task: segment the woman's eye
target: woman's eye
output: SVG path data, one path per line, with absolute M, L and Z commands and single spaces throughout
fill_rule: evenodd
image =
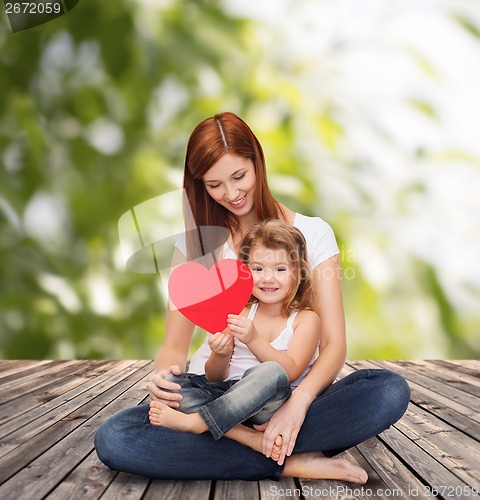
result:
M 214 185 L 210 185 L 212 184 L 208 185 L 208 187 L 213 188 L 213 189 L 218 187 L 219 185 L 220 184 Z
M 246 173 L 243 173 L 243 174 L 237 177 L 234 177 L 234 180 L 239 181 L 237 180 L 241 180 L 244 176 L 245 178 Z

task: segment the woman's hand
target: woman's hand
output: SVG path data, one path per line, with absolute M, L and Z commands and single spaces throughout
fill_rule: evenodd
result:
M 237 338 L 242 342 L 247 345 L 253 341 L 258 335 L 258 334 L 251 320 L 244 316 L 239 315 L 229 314 L 227 320 L 227 324 L 231 331 L 233 336 Z
M 295 390 L 291 396 L 274 414 L 268 423 L 258 426 L 253 426 L 258 430 L 264 430 L 264 434 L 262 443 L 263 453 L 268 459 L 271 455 L 274 441 L 278 435 L 282 435 L 283 443 L 281 453 L 277 463 L 282 466 L 286 456 L 290 456 L 293 451 L 298 434 L 303 423 L 308 409 L 308 404 L 301 404 L 294 396 Z
M 208 341 L 211 351 L 220 356 L 226 356 L 230 357 L 233 351 L 234 347 L 234 340 L 232 335 L 218 332 L 213 334 L 208 337 Z
M 177 402 L 182 399 L 181 393 L 165 392 L 165 388 L 172 391 L 178 391 L 181 389 L 180 385 L 166 380 L 164 379 L 170 374 L 179 375 L 182 373 L 180 367 L 177 365 L 173 365 L 168 368 L 152 374 L 147 387 L 148 388 L 151 400 L 157 400 L 164 404 L 173 408 L 179 408 L 179 402 Z

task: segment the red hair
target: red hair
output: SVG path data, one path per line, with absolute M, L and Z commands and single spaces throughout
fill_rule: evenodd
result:
M 225 112 L 206 119 L 197 125 L 191 134 L 187 147 L 184 174 L 184 186 L 197 228 L 203 226 L 218 226 L 227 228 L 232 234 L 238 227 L 238 222 L 233 214 L 224 207 L 213 200 L 207 192 L 202 179 L 206 172 L 227 153 L 240 156 L 252 161 L 256 176 L 256 184 L 255 207 L 257 216 L 260 221 L 268 219 L 285 219 L 285 215 L 279 204 L 273 197 L 267 183 L 265 160 L 262 148 L 257 138 L 247 124 L 239 117 L 233 113 Z

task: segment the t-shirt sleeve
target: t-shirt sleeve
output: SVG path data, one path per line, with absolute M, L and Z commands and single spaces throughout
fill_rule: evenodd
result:
M 339 250 L 333 230 L 330 225 L 321 218 L 316 217 L 310 219 L 309 230 L 304 232 L 307 242 L 307 247 L 308 257 L 312 270 L 321 263 L 333 256 L 338 254 Z

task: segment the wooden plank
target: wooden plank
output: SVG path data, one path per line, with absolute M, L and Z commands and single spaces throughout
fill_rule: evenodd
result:
M 471 395 L 457 389 L 449 387 L 431 378 L 411 371 L 400 365 L 393 362 L 376 360 L 371 362 L 378 368 L 385 368 L 396 372 L 403 376 L 406 380 L 430 391 L 429 394 L 433 399 L 435 394 L 435 400 L 449 407 L 475 421 L 480 423 L 479 406 L 479 399 Z M 349 362 L 348 364 L 356 369 L 367 366 L 369 362 L 355 361 Z
M 92 451 L 84 461 L 62 480 L 58 486 L 46 497 L 50 500 L 77 500 L 80 498 L 99 498 L 108 485 L 117 474 L 117 472 L 111 470 L 103 465 L 99 460 L 95 451 Z
M 0 496 L 17 495 L 22 491 L 26 498 L 31 497 L 33 491 L 29 483 L 30 478 L 35 477 L 35 495 L 42 496 L 46 494 L 57 485 L 59 478 L 64 477 L 93 450 L 93 436 L 96 429 L 103 421 L 111 415 L 134 404 L 140 399 L 144 397 L 145 389 L 145 383 L 151 371 L 151 362 L 134 372 L 124 381 L 113 386 L 49 428 L 31 439 L 0 459 L 0 482 L 7 478 L 11 478 L 0 487 Z
M 51 371 L 54 372 L 62 369 L 67 366 L 74 365 L 82 361 L 74 360 L 46 360 L 30 368 L 15 370 L 12 363 L 12 373 L 2 378 L 0 382 L 4 389 L 9 389 L 24 382 L 24 381 L 39 378 Z
M 301 488 L 302 498 L 321 498 L 333 500 L 337 500 L 340 498 L 360 498 L 368 500 L 373 499 L 384 498 L 376 492 L 387 490 L 387 486 L 377 474 L 376 472 L 355 447 L 352 448 L 335 456 L 334 459 L 345 458 L 356 465 L 365 469 L 369 477 L 367 483 L 361 485 L 339 480 L 298 479 Z
M 422 375 L 414 371 L 415 365 L 414 361 L 400 361 L 396 362 L 388 361 L 375 361 L 374 363 L 384 368 L 387 368 L 395 371 L 407 379 L 412 381 L 437 393 L 447 397 L 451 401 L 458 403 L 471 409 L 478 414 L 479 405 L 478 404 L 478 397 L 473 396 L 453 387 L 446 385 L 435 379 L 433 373 L 429 376 Z
M 296 484 L 293 478 L 288 477 L 282 478 L 278 481 L 268 480 L 262 480 L 258 482 L 259 486 L 259 494 L 261 499 L 265 500 L 283 498 L 293 498 L 298 499 L 300 498 L 301 490 L 300 485 Z
M 52 382 L 79 370 L 89 362 L 87 361 L 65 361 L 53 362 L 49 365 L 41 370 L 35 373 L 30 373 L 19 380 L 15 375 L 12 375 L 13 380 L 2 384 L 2 392 L 0 395 L 0 404 L 10 400 L 22 397 L 31 392 L 47 385 Z
M 455 362 L 451 360 L 430 360 L 429 362 L 437 365 L 442 366 L 455 371 L 455 373 L 464 373 L 473 377 L 480 380 L 480 362 L 475 362 L 479 364 L 476 369 L 468 366 L 465 361 L 461 362 L 462 364 Z
M 480 361 L 478 360 L 448 360 L 449 363 L 459 366 L 459 369 L 464 368 L 466 368 L 472 372 L 472 375 L 480 377 Z
M 389 497 L 410 497 L 412 491 L 419 491 L 415 498 L 430 498 L 430 496 L 425 495 L 423 489 L 423 484 L 405 464 L 393 453 L 389 450 L 381 440 L 376 437 L 357 445 L 357 448 L 362 455 L 383 481 L 387 488 Z M 401 495 L 395 492 L 402 491 Z
M 177 500 L 182 499 L 208 500 L 210 495 L 211 483 L 210 481 L 188 481 L 174 480 L 176 481 L 153 479 L 149 485 L 145 494 L 141 499 L 150 500 Z
M 15 374 L 17 376 L 23 372 L 27 374 L 32 370 L 40 367 L 52 362 L 52 360 L 19 360 L 21 361 L 13 360 L 2 360 L 2 364 L 0 368 L 0 384 L 7 381 L 12 379 Z
M 81 424 L 81 421 L 76 423 L 73 417 L 75 411 L 88 408 L 88 404 L 93 400 L 100 397 L 102 398 L 118 384 L 120 389 L 123 383 L 129 383 L 130 376 L 146 366 L 150 366 L 150 362 L 139 361 L 125 368 L 107 379 L 103 382 L 93 387 L 88 391 L 80 391 L 78 395 L 67 403 L 50 412 L 41 418 L 36 419 L 28 424 L 9 434 L 2 439 L 2 446 L 0 450 L 0 479 L 2 482 L 2 470 L 3 457 L 17 449 L 23 450 L 23 448 L 28 447 L 29 452 L 21 451 L 25 458 L 33 451 L 37 452 L 37 456 L 48 443 L 48 437 L 50 433 L 59 433 L 59 439 L 63 438 L 63 433 L 67 431 L 65 424 L 70 421 L 72 426 L 76 427 Z M 29 445 L 33 442 L 37 442 L 37 447 L 30 449 Z M 110 401 L 105 401 L 106 406 Z M 10 458 L 9 463 L 13 460 Z
M 235 480 L 231 481 L 216 481 L 213 500 L 222 500 L 226 499 L 233 500 L 252 500 L 259 499 L 260 495 L 258 483 L 253 481 L 248 481 Z
M 141 499 L 151 480 L 145 477 L 119 472 L 102 495 L 102 500 L 117 500 L 120 498 L 124 498 L 130 500 L 134 500 Z
M 426 485 L 433 486 L 438 486 L 442 485 L 457 488 L 463 488 L 467 485 L 462 481 L 447 468 L 401 432 L 394 426 L 392 426 L 380 435 L 380 439 L 388 445 L 398 457 L 400 457 L 404 462 L 409 464 Z
M 47 495 L 49 499 L 86 498 L 176 498 L 202 498 L 229 499 L 285 497 L 302 498 L 301 485 L 311 487 L 305 492 L 323 491 L 331 485 L 335 500 L 357 491 L 357 498 L 385 498 L 401 487 L 403 497 L 423 498 L 427 495 L 422 485 L 455 487 L 455 498 L 472 498 L 473 490 L 469 495 L 467 483 L 474 488 L 474 477 L 480 477 L 479 415 L 475 409 L 449 398 L 450 390 L 458 391 L 478 402 L 474 392 L 465 390 L 480 363 L 469 363 L 468 367 L 455 362 L 424 361 L 404 363 L 406 362 L 353 362 L 342 371 L 342 376 L 361 367 L 375 368 L 382 367 L 408 372 L 412 391 L 412 402 L 406 416 L 380 436 L 346 452 L 346 456 L 368 470 L 370 479 L 363 487 L 339 481 L 296 480 L 284 477 L 280 482 L 266 480 L 257 482 L 241 481 L 160 481 L 111 471 L 100 463 L 93 449 L 93 434 L 100 423 L 110 415 L 146 398 L 145 385 L 150 370 L 144 365 L 145 375 L 134 382 L 132 376 L 121 381 L 122 370 L 113 362 L 117 382 L 112 382 L 109 371 L 97 376 L 101 369 L 95 362 L 90 362 L 90 370 L 96 373 L 82 384 L 70 387 L 88 371 L 85 367 L 48 385 L 58 396 L 46 402 L 47 409 L 41 407 L 42 388 L 32 391 L 30 396 L 36 398 L 31 410 L 20 414 L 18 426 L 12 421 L 0 426 L 0 436 L 13 437 L 7 447 L 24 436 L 23 442 L 0 459 L 0 478 L 9 457 L 16 463 L 16 470 L 0 488 L 0 498 L 35 498 Z M 27 456 L 22 465 L 18 459 L 22 452 Z M 4 368 L 14 370 L 17 365 L 8 363 Z M 387 488 L 389 493 L 383 497 L 379 494 Z M 102 376 L 102 385 L 93 383 Z M 479 387 L 476 379 L 470 386 Z M 469 415 L 458 413 L 461 408 Z M 454 371 L 463 366 L 465 370 Z
M 412 402 L 452 425 L 463 432 L 474 438 L 480 435 L 480 415 L 473 410 L 450 400 L 449 398 L 417 384 L 414 382 L 408 381 L 411 391 L 411 398 Z M 358 368 L 383 368 L 382 365 L 366 361 L 357 361 L 353 362 L 348 362 Z M 375 363 L 381 363 L 376 360 Z
M 110 363 L 106 361 L 98 362 L 90 361 L 82 365 L 81 369 L 75 370 L 70 374 L 64 377 L 60 377 L 50 383 L 9 401 L 4 403 L 0 407 L 0 423 L 3 424 L 13 419 L 15 424 L 19 427 L 17 416 L 24 416 L 28 418 L 30 414 L 36 407 L 41 406 L 53 399 L 57 399 L 58 396 L 88 381 L 89 379 L 94 378 L 103 367 Z
M 96 390 L 92 394 L 97 394 L 104 390 L 106 380 L 119 374 L 119 380 L 125 377 L 128 372 L 120 373 L 135 363 L 132 361 L 110 361 L 105 364 L 101 363 L 95 363 L 88 374 L 88 378 L 83 378 L 82 372 L 78 372 L 80 385 L 72 384 L 75 386 L 70 390 L 71 385 L 61 386 L 61 390 L 66 389 L 63 393 L 58 389 L 59 394 L 54 398 L 49 400 L 44 396 L 43 391 L 31 393 L 28 398 L 23 398 L 21 401 L 15 400 L 16 406 L 11 407 L 10 402 L 0 406 L 0 422 L 5 421 L 0 426 L 0 439 L 35 420 L 36 430 L 39 431 L 39 418 L 56 408 L 61 413 L 60 407 L 66 410 L 66 416 L 69 408 L 74 409 L 79 400 L 73 401 L 79 395 L 96 386 L 98 386 Z M 48 426 L 52 423 L 50 415 L 48 418 Z M 63 417 L 58 412 L 56 416 L 58 419 Z M 10 416 L 13 420 L 7 420 Z M 0 449 L 0 457 L 2 453 Z
M 431 378 L 448 386 L 454 387 L 459 390 L 480 398 L 480 379 L 464 374 L 456 373 L 441 366 L 422 361 L 400 361 L 395 363 L 396 366 L 400 365 L 414 372 Z
M 478 486 L 478 480 L 480 476 L 480 445 L 478 441 L 467 436 L 420 408 L 411 405 L 403 417 L 395 426 L 410 439 L 470 486 Z
M 473 487 L 478 486 L 480 455 L 480 448 L 477 440 L 465 435 L 456 429 L 420 408 L 411 404 L 404 417 L 394 425 L 402 432 L 400 440 L 404 443 L 405 450 L 410 450 L 413 443 L 417 446 L 417 451 L 405 457 L 407 463 L 412 463 L 418 472 L 418 457 L 422 457 L 423 461 L 420 466 L 430 463 L 429 468 L 424 468 L 426 476 L 422 476 L 426 479 L 433 474 L 433 481 L 429 483 L 433 486 L 442 485 L 460 487 L 467 484 Z M 382 439 L 387 439 L 395 432 L 393 427 L 381 434 Z M 366 362 L 348 362 L 356 366 L 365 366 Z M 381 362 L 375 361 L 380 365 L 394 365 L 394 363 Z M 426 458 L 425 454 L 431 455 L 431 459 Z M 439 469 L 438 465 L 443 465 L 443 469 Z M 418 449 L 424 453 L 418 454 Z M 459 478 L 453 479 L 453 474 Z M 461 478 L 464 483 L 458 482 Z

